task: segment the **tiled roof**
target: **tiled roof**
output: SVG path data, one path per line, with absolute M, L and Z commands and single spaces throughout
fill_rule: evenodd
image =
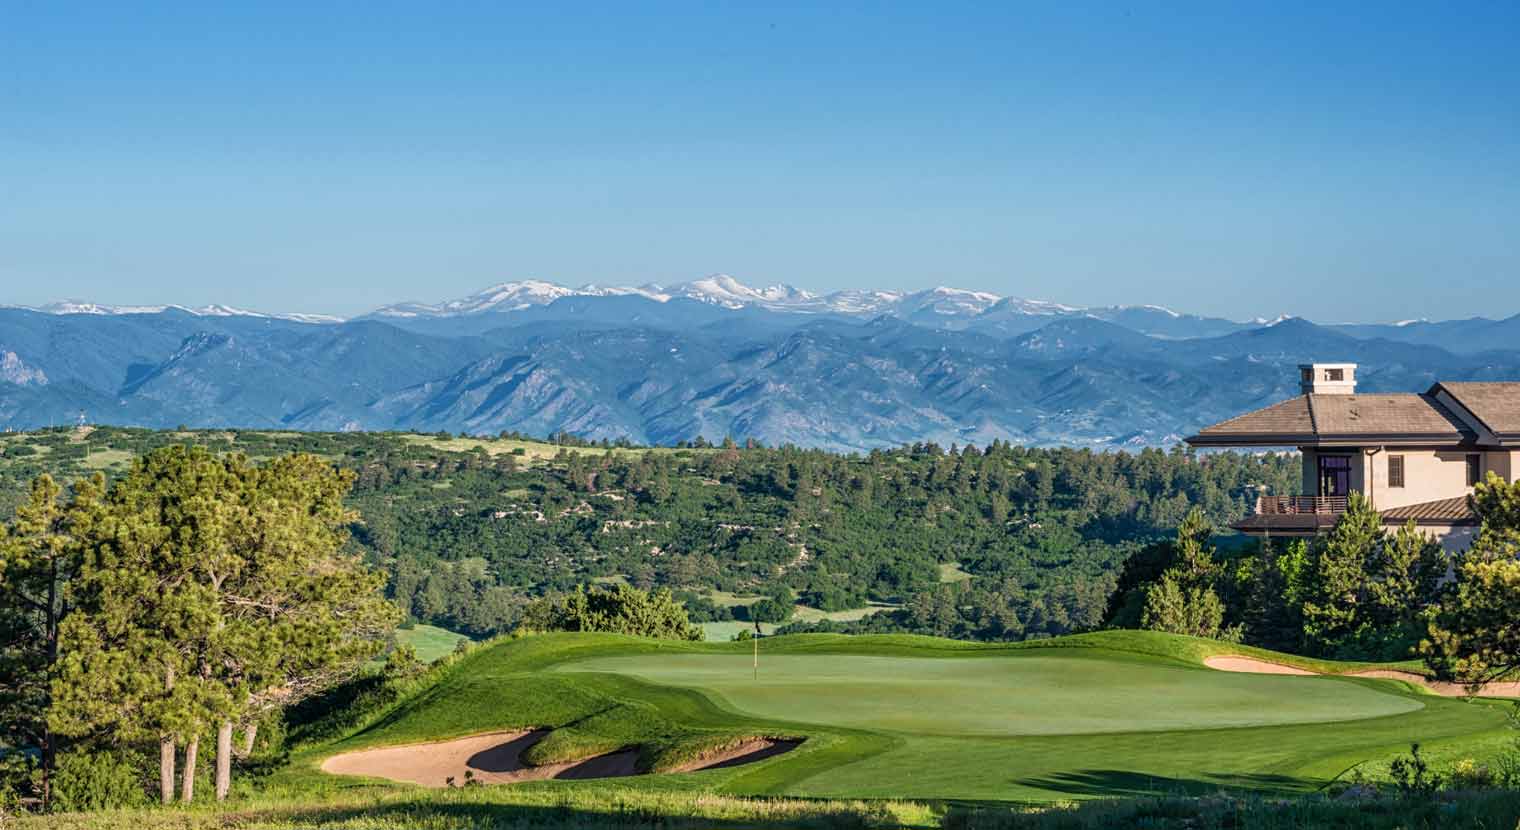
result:
M 1202 430 L 1196 438 L 1272 434 L 1312 434 L 1314 430 L 1312 415 L 1308 403 L 1308 396 L 1299 396 L 1230 419 Z
M 1412 519 L 1418 522 L 1448 523 L 1476 523 L 1477 518 L 1469 503 L 1466 495 L 1383 510 L 1381 514 L 1385 523 L 1402 524 Z
M 1502 435 L 1520 433 L 1520 382 L 1443 382 L 1436 388 L 1443 388 L 1491 430 Z
M 1466 442 L 1475 437 L 1467 426 L 1430 395 L 1404 394 L 1317 394 L 1296 397 L 1237 417 L 1207 428 L 1186 440 L 1199 445 L 1311 444 L 1342 439 L 1349 440 L 1389 438 L 1443 442 Z
M 1431 396 L 1411 394 L 1355 394 L 1351 395 L 1310 395 L 1310 405 L 1317 432 L 1322 435 L 1357 434 L 1441 434 L 1474 437 L 1461 421 Z

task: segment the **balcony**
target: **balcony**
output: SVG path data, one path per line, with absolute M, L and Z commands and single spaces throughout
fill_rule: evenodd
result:
M 1312 536 L 1329 529 L 1347 509 L 1347 496 L 1302 496 L 1298 495 L 1276 496 L 1260 495 L 1254 513 L 1232 526 L 1238 530 L 1251 535 Z
M 1347 510 L 1347 496 L 1303 496 L 1299 495 L 1277 496 L 1260 495 L 1258 499 L 1255 515 L 1339 515 Z

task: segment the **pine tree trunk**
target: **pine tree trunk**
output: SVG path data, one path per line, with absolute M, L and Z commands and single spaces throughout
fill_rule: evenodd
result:
M 59 603 L 59 589 L 61 581 L 56 556 L 50 563 L 46 617 L 44 632 L 46 640 L 45 668 L 49 678 L 55 675 L 59 654 L 58 640 L 61 611 Z M 51 806 L 53 772 L 56 766 L 56 743 L 55 736 L 44 719 L 41 738 L 41 771 L 40 792 L 43 809 L 47 811 Z M 45 686 L 43 701 L 44 712 L 52 708 L 51 683 Z
M 217 801 L 224 801 L 227 797 L 230 790 L 232 743 L 233 724 L 228 720 L 219 725 L 217 735 L 215 782 L 215 793 Z
M 184 769 L 182 775 L 182 788 L 181 797 L 182 801 L 189 803 L 193 801 L 194 793 L 194 782 L 197 762 L 199 735 L 195 733 L 189 740 L 186 747 Z
M 243 757 L 251 756 L 255 748 L 255 744 L 258 728 L 257 721 L 247 725 L 244 733 L 241 753 Z
M 160 738 L 160 788 L 161 800 L 163 804 L 171 804 L 174 799 L 175 758 L 176 752 L 175 740 L 172 735 L 162 734 Z M 165 692 L 173 691 L 175 680 L 173 667 L 165 669 Z
M 161 802 L 168 805 L 174 801 L 174 795 L 176 749 L 174 739 L 170 736 L 164 734 L 160 741 L 160 788 Z

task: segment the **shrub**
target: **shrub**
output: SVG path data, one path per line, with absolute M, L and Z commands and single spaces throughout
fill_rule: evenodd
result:
M 1448 783 L 1450 787 L 1460 789 L 1476 789 L 1490 787 L 1495 783 L 1495 776 L 1487 765 L 1481 765 L 1469 757 L 1458 761 L 1454 764 L 1448 776 Z
M 104 810 L 137 806 L 147 801 L 142 774 L 143 765 L 140 758 L 104 752 L 73 752 L 60 756 L 53 778 L 54 809 L 67 812 Z
M 1420 744 L 1413 743 L 1408 757 L 1399 757 L 1390 762 L 1389 774 L 1400 793 L 1406 797 L 1429 798 L 1441 787 L 1441 780 L 1439 775 L 1430 771 L 1429 765 L 1420 754 Z
M 648 592 L 622 584 L 609 587 L 583 587 L 559 597 L 546 597 L 531 604 L 523 613 L 522 626 L 527 629 L 541 631 L 607 632 L 676 640 L 702 640 L 702 629 L 691 625 L 685 608 L 666 590 Z

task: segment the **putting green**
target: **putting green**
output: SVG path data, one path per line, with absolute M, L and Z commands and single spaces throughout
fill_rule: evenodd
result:
M 1348 721 L 1402 714 L 1422 709 L 1421 701 L 1346 679 L 1237 674 L 1171 665 L 1114 654 L 1031 654 L 961 659 L 853 655 L 776 655 L 763 657 L 757 680 L 749 655 L 685 653 L 601 657 L 562 665 L 560 670 L 622 674 L 663 685 L 706 690 L 744 714 L 773 719 L 921 735 L 962 736 L 1071 735 L 1104 733 L 1210 729 Z

